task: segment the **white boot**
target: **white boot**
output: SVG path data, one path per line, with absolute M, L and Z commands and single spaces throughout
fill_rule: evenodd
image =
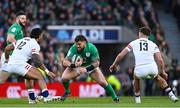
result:
M 174 95 L 172 91 L 170 93 L 169 91 L 169 95 L 168 93 L 170 99 L 174 102 L 177 102 L 178 100 L 178 98 Z
M 137 97 L 135 97 L 135 103 L 141 103 L 141 97 L 139 96 Z
M 35 100 L 33 100 L 29 99 L 29 104 L 36 104 L 37 102 L 36 98 Z
M 49 95 L 48 97 L 44 97 L 44 103 L 49 103 L 47 102 L 53 101 L 53 100 L 52 96 Z

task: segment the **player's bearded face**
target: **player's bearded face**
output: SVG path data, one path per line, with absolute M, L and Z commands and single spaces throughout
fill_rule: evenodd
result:
M 27 20 L 26 15 L 21 15 L 17 18 L 19 19 L 19 23 L 23 28 L 26 24 L 26 18 Z
M 85 41 L 78 41 L 80 42 L 76 42 L 77 48 L 78 51 L 82 51 L 85 47 L 86 43 Z

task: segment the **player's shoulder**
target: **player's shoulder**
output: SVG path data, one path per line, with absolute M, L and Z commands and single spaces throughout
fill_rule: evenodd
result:
M 11 28 L 15 27 L 16 28 L 21 28 L 19 24 L 18 23 L 14 23 L 9 27 Z
M 75 43 L 70 47 L 70 50 L 76 49 L 76 47 L 77 47 Z
M 152 41 L 148 39 L 148 41 L 147 39 L 148 43 L 150 43 L 152 45 L 157 46 L 156 43 L 155 43 Z
M 96 48 L 96 47 L 93 43 L 87 42 L 86 46 L 89 48 Z
M 9 27 L 8 32 L 13 32 L 17 31 L 21 29 L 20 25 L 16 23 L 13 24 Z
M 132 41 L 131 40 L 130 45 L 134 44 L 139 43 L 140 39 L 136 39 Z

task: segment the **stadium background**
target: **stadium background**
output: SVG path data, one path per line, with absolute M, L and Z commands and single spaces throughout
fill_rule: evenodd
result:
M 108 81 L 110 81 L 119 95 L 129 96 L 133 96 L 132 85 L 133 63 L 133 55 L 129 54 L 112 74 L 107 70 L 113 61 L 118 53 L 124 47 L 132 40 L 136 38 L 138 32 L 138 28 L 144 26 L 148 26 L 152 29 L 152 33 L 150 39 L 158 45 L 164 57 L 166 65 L 166 71 L 169 75 L 168 83 L 174 88 L 176 94 L 180 95 L 180 68 L 178 62 L 180 59 L 180 48 L 179 44 L 180 40 L 179 34 L 180 30 L 180 14 L 179 12 L 180 0 L 50 0 L 28 0 L 24 1 L 20 0 L 0 0 L 0 52 L 2 53 L 5 43 L 7 30 L 14 21 L 15 13 L 20 10 L 25 10 L 28 14 L 28 19 L 25 31 L 27 37 L 30 31 L 34 27 L 42 27 L 45 38 L 41 45 L 41 56 L 48 69 L 56 73 L 57 77 L 54 79 L 45 78 L 48 83 L 53 84 L 58 84 L 63 70 L 62 62 L 72 42 L 73 36 L 69 34 L 70 38 L 67 38 L 67 33 L 71 34 L 77 30 L 87 34 L 89 41 L 92 41 L 97 47 L 99 51 L 101 59 L 101 68 Z M 147 80 L 142 81 L 142 95 L 166 95 L 160 91 L 158 87 L 153 80 Z M 23 84 L 24 79 L 13 74 L 7 81 L 11 83 L 7 83 L 4 85 L 0 85 L 1 89 L 11 86 Z M 73 80 L 75 85 L 84 82 L 94 82 L 85 75 Z M 56 30 L 50 30 L 49 28 L 56 25 L 60 26 L 60 29 L 64 27 L 59 36 Z M 113 26 L 119 27 L 119 30 L 109 29 Z M 101 29 L 104 34 L 103 36 L 108 38 L 100 38 Z M 120 81 L 118 84 L 111 81 Z M 89 35 L 93 30 L 94 35 Z M 87 30 L 84 30 L 84 26 L 86 26 Z M 112 37 L 111 33 L 116 33 Z M 177 84 L 173 83 L 176 79 Z M 24 85 L 21 86 L 24 90 Z M 16 82 L 23 82 L 21 83 L 14 83 Z M 62 91 L 62 89 L 57 89 Z

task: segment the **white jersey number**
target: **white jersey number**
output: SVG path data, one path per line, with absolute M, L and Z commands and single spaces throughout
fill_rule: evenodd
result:
M 22 48 L 26 43 L 27 42 L 21 41 L 19 45 L 18 44 L 17 49 L 21 50 Z

